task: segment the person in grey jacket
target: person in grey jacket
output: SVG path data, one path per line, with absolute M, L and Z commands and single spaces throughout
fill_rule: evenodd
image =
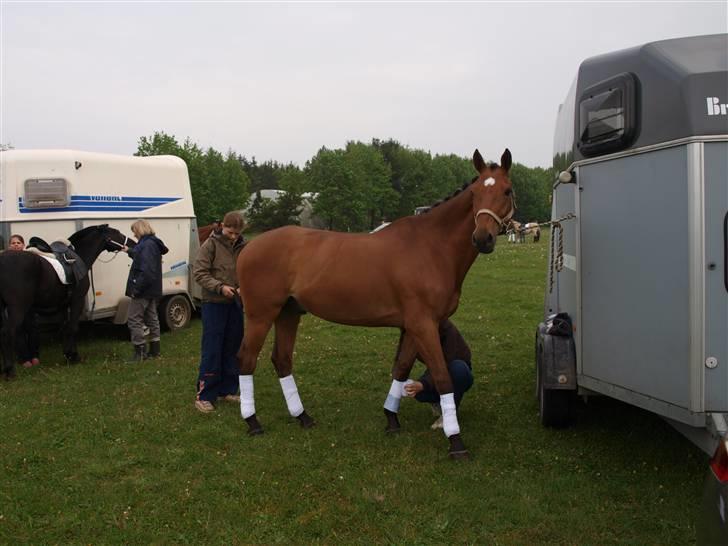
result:
M 196 281 L 202 288 L 202 332 L 200 367 L 198 376 L 195 408 L 206 414 L 215 410 L 214 404 L 218 399 L 239 403 L 237 392 L 239 387 L 237 353 L 243 338 L 243 311 L 238 289 L 238 283 L 235 268 L 238 255 L 245 243 L 241 233 L 245 222 L 239 212 L 231 212 L 225 215 L 220 233 L 213 232 L 200 248 L 193 267 L 193 274 Z
M 158 302 L 162 295 L 162 256 L 169 250 L 157 236 L 148 221 L 141 219 L 131 224 L 131 229 L 138 242 L 133 248 L 123 247 L 132 260 L 126 287 L 126 296 L 131 298 L 128 313 L 127 325 L 130 331 L 133 350 L 129 363 L 139 362 L 146 358 L 154 358 L 160 356 L 160 328 L 157 310 Z M 144 325 L 150 328 L 150 344 L 148 352 L 145 347 Z

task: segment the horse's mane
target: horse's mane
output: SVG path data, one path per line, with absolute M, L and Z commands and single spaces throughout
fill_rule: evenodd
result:
M 86 237 L 88 235 L 93 231 L 98 231 L 109 226 L 105 224 L 103 225 L 97 225 L 89 226 L 78 231 L 71 235 L 69 238 L 70 241 L 75 244 L 75 242 L 81 239 Z
M 422 214 L 425 214 L 429 212 L 434 208 L 444 203 L 457 196 L 475 182 L 480 176 L 475 176 L 469 182 L 465 182 L 460 188 L 458 188 L 452 193 L 444 198 L 441 199 L 432 204 L 429 209 L 423 212 Z M 493 162 L 489 162 L 485 165 L 492 170 L 498 167 L 498 164 Z

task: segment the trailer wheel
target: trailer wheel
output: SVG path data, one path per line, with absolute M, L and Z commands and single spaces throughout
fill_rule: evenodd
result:
M 189 323 L 191 319 L 191 306 L 189 301 L 184 295 L 178 294 L 165 298 L 160 305 L 160 319 L 165 329 L 173 331 L 186 327 Z
M 544 384 L 544 344 L 537 331 L 536 340 L 536 390 L 539 407 L 540 420 L 543 426 L 555 428 L 564 428 L 574 423 L 574 390 L 556 389 L 547 388 Z

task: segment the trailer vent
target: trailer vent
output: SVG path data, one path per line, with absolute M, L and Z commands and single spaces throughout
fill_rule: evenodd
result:
M 585 156 L 594 156 L 627 148 L 633 141 L 637 133 L 637 78 L 631 73 L 625 73 L 601 82 L 585 90 L 582 94 L 579 104 L 579 122 L 580 134 L 577 146 Z
M 67 180 L 59 178 L 52 179 L 29 179 L 24 182 L 24 191 L 23 206 L 27 208 L 50 208 L 67 207 L 70 203 Z

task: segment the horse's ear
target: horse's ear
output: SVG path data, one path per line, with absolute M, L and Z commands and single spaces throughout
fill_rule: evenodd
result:
M 485 161 L 483 159 L 478 149 L 475 149 L 473 156 L 473 164 L 478 173 L 482 173 L 482 172 L 486 167 Z
M 508 148 L 506 148 L 501 158 L 501 167 L 507 172 L 505 173 L 509 172 L 512 163 L 512 159 L 511 154 Z

